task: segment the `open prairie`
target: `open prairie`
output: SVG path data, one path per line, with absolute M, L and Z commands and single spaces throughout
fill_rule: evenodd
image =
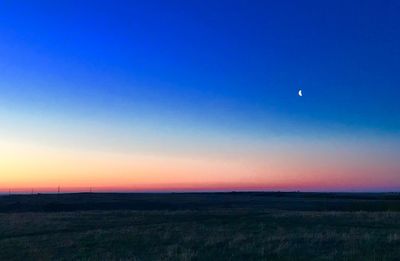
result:
M 38 195 L 13 195 L 0 197 L 0 260 L 218 260 L 397 260 L 400 256 L 400 198 L 398 194 L 338 194 L 306 193 L 205 193 L 171 194 L 110 194 L 84 193 L 82 194 Z

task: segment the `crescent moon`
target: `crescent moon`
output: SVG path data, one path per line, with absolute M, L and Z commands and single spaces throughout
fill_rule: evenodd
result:
M 301 98 L 303 95 L 302 94 L 302 90 L 299 90 L 298 94 Z

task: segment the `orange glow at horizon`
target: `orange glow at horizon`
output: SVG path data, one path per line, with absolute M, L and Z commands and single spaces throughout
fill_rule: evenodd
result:
M 376 174 L 383 171 L 387 173 L 396 172 L 396 166 L 388 164 L 383 168 L 370 164 L 357 162 L 354 158 L 349 161 L 344 160 L 346 155 L 341 157 L 336 156 L 334 160 L 327 160 L 325 156 L 318 157 L 318 152 L 299 155 L 291 152 L 274 150 L 269 153 L 247 157 L 222 156 L 218 158 L 202 156 L 195 157 L 180 155 L 153 155 L 108 153 L 95 151 L 72 150 L 9 142 L 0 142 L 0 191 L 8 191 L 9 188 L 29 191 L 33 188 L 37 191 L 50 191 L 59 186 L 70 191 L 86 190 L 91 187 L 101 191 L 131 190 L 136 191 L 181 191 L 212 190 L 291 190 L 336 189 L 341 188 L 384 187 L 388 184 L 400 185 L 395 175 L 386 175 L 384 179 L 376 179 Z

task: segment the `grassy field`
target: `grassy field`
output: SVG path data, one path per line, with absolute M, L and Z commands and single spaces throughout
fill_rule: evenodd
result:
M 0 197 L 0 260 L 183 260 L 400 260 L 400 197 L 394 194 L 335 194 L 281 193 L 165 194 L 91 194 L 6 196 Z

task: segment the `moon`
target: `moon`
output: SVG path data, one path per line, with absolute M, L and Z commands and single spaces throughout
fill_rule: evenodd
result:
M 301 98 L 303 96 L 301 88 L 298 92 L 298 94 Z

